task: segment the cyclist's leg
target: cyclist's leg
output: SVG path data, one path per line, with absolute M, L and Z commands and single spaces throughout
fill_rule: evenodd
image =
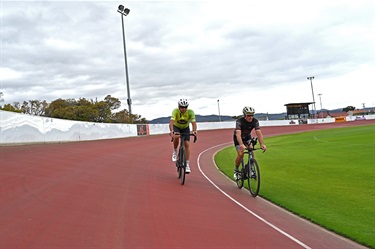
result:
M 189 145 L 190 137 L 191 136 L 187 135 L 185 137 L 185 145 L 186 155 L 186 159 L 189 160 L 190 154 L 190 149 Z M 190 129 L 188 126 L 187 128 L 181 129 L 179 129 L 180 134 L 181 133 L 190 134 Z
M 234 175 L 234 179 L 237 180 L 239 178 L 239 174 L 240 170 L 239 169 L 239 165 L 241 164 L 244 153 L 245 152 L 241 152 L 240 146 L 235 135 L 234 134 L 233 138 L 235 149 L 236 147 L 237 155 L 235 161 Z
M 241 151 L 240 148 L 239 143 L 236 141 L 235 142 L 237 152 L 236 165 L 238 166 L 242 161 L 245 151 Z M 242 143 L 243 141 L 243 143 L 246 147 L 250 147 L 252 148 L 251 140 L 251 136 L 246 138 L 243 138 Z M 236 137 L 235 136 L 235 141 L 236 139 Z
M 244 151 L 241 151 L 239 144 L 237 147 L 236 145 L 237 155 L 235 162 L 235 166 L 238 167 L 240 164 L 244 155 Z
M 186 173 L 189 174 L 190 172 L 189 157 L 190 159 L 190 142 L 189 144 L 190 138 L 190 129 L 189 127 L 182 129 L 181 128 L 181 133 L 189 134 L 185 136 L 185 142 L 184 142 L 186 154 Z
M 189 141 L 185 141 L 186 154 L 186 158 L 188 162 L 189 161 L 190 155 L 190 145 Z
M 179 137 L 177 136 L 175 137 L 174 138 L 173 144 L 174 150 L 177 150 L 177 148 L 179 144 Z M 173 130 L 176 134 L 177 131 L 177 133 L 181 133 L 181 129 L 175 126 L 173 126 Z
M 175 136 L 173 142 L 173 147 L 172 160 L 174 163 L 177 159 L 177 150 L 179 143 L 179 137 L 177 136 Z M 180 133 L 181 131 L 182 130 L 175 126 L 173 126 L 173 131 L 176 132 Z
M 237 153 L 237 156 L 235 160 L 235 167 L 238 168 L 242 160 L 244 153 L 244 151 L 241 151 L 239 143 L 237 140 L 237 137 L 234 135 L 233 137 L 234 145 L 236 149 Z

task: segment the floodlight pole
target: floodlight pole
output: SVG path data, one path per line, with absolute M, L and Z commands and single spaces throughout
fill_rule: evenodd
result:
M 322 105 L 321 97 L 322 95 L 320 92 L 318 95 L 320 99 L 320 110 L 322 118 L 323 118 Z
M 123 38 L 124 57 L 125 65 L 125 72 L 127 88 L 127 102 L 129 110 L 129 113 L 131 116 L 132 112 L 131 105 L 132 103 L 130 95 L 130 91 L 129 80 L 128 71 L 127 56 L 126 51 L 125 32 L 124 19 L 123 17 L 128 15 L 130 11 L 128 8 L 124 8 L 124 6 L 123 5 L 119 5 L 117 12 L 119 12 L 121 15 L 122 28 Z
M 217 100 L 218 106 L 219 120 L 220 123 L 221 121 L 220 108 L 219 99 Z
M 314 76 L 307 77 L 308 80 L 310 80 L 312 93 L 313 101 L 314 114 L 314 118 L 316 118 L 316 112 L 315 99 L 314 95 L 313 86 L 312 79 L 314 79 Z

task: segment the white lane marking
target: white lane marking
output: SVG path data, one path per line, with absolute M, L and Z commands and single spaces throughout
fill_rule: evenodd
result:
M 207 176 L 202 170 L 199 162 L 201 155 L 208 151 L 209 150 L 229 143 L 223 143 L 225 144 L 220 144 L 207 149 L 203 151 L 198 155 L 197 162 L 198 167 L 202 175 L 217 189 L 228 198 L 246 211 L 264 223 L 277 231 L 290 239 L 301 246 L 306 249 L 311 249 L 310 247 L 284 231 L 266 220 L 252 211 L 247 208 L 232 197 L 220 188 L 209 178 Z

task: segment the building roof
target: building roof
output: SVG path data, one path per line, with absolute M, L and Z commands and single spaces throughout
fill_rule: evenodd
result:
M 314 102 L 302 102 L 298 103 L 292 103 L 284 104 L 284 106 L 294 105 L 298 105 L 305 104 L 306 105 L 307 104 L 308 105 L 316 103 Z

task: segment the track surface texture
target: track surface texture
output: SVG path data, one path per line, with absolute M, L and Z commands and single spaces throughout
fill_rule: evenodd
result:
M 235 183 L 219 172 L 213 161 L 213 155 L 222 148 L 232 145 L 232 129 L 199 132 L 197 144 L 191 143 L 191 157 L 190 162 L 192 173 L 188 175 L 183 187 L 178 180 L 175 166 L 171 161 L 172 144 L 168 135 L 163 135 L 96 141 L 53 144 L 41 144 L 0 147 L 1 164 L 0 169 L 0 249 L 43 248 L 85 249 L 90 248 L 216 248 L 229 248 L 290 249 L 296 248 L 331 249 L 343 249 L 364 248 L 358 244 L 336 235 L 291 214 L 259 197 L 253 199 L 246 190 L 239 190 Z M 262 127 L 265 136 L 354 125 L 374 124 L 374 121 L 356 121 L 341 123 L 276 127 Z

